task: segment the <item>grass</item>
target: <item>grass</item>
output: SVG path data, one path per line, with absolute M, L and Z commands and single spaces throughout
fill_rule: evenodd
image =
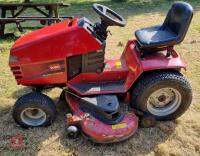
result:
M 175 48 L 178 50 L 188 63 L 187 71 L 182 71 L 191 81 L 193 88 L 194 95 L 192 104 L 188 111 L 181 117 L 175 121 L 167 122 L 159 122 L 154 128 L 144 129 L 140 128 L 132 138 L 124 142 L 110 145 L 94 145 L 91 143 L 86 141 L 81 137 L 77 140 L 70 140 L 66 139 L 64 134 L 65 120 L 65 105 L 57 103 L 58 113 L 57 119 L 52 126 L 45 128 L 37 128 L 25 130 L 16 125 L 11 116 L 12 107 L 16 99 L 30 90 L 28 88 L 21 86 L 17 86 L 8 66 L 9 50 L 16 39 L 11 37 L 0 41 L 0 98 L 0 155 L 93 155 L 154 155 L 158 156 L 165 155 L 174 156 L 182 155 L 180 156 L 191 155 L 196 156 L 200 155 L 200 123 L 199 125 L 200 117 L 200 51 L 200 1 L 191 0 L 190 2 L 195 8 L 195 14 L 188 33 L 183 43 Z M 119 57 L 128 39 L 134 38 L 134 31 L 139 28 L 159 24 L 163 21 L 166 13 L 173 1 L 162 0 L 141 0 L 129 1 L 126 3 L 114 3 L 107 0 L 98 0 L 97 2 L 107 5 L 123 15 L 127 19 L 127 24 L 126 28 L 112 27 L 110 29 L 113 35 L 108 37 L 107 46 L 107 58 L 115 58 Z M 99 17 L 91 10 L 91 6 L 94 1 L 78 0 L 80 1 L 69 0 L 72 4 L 71 8 L 63 9 L 62 8 L 61 13 L 67 15 L 73 15 L 77 17 L 81 16 L 85 16 L 94 21 Z M 9 138 L 18 134 L 24 135 L 24 146 L 22 149 L 14 150 L 10 147 Z M 48 95 L 52 97 L 57 102 L 57 98 L 60 93 L 60 89 L 55 89 L 48 92 Z M 10 25 L 7 30 L 8 33 L 14 31 L 16 35 L 19 35 L 14 25 Z M 30 11 L 26 14 L 33 14 L 35 13 Z M 32 25 L 32 23 L 27 23 L 26 25 Z

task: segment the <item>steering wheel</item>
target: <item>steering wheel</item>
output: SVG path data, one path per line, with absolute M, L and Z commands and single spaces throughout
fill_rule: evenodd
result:
M 118 26 L 123 27 L 127 24 L 126 23 L 125 19 L 114 11 L 107 7 L 103 5 L 94 3 L 92 7 L 96 13 L 100 15 L 102 22 L 106 27 L 109 26 Z

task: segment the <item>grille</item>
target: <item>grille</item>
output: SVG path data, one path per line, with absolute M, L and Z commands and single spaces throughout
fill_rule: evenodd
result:
M 22 75 L 21 68 L 18 66 L 14 66 L 12 67 L 11 68 L 11 72 L 12 70 L 14 77 L 15 75 L 15 79 L 19 79 L 23 78 Z

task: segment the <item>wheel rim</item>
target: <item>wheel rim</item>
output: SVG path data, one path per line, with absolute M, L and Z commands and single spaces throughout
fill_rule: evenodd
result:
M 46 120 L 46 114 L 42 109 L 38 108 L 26 108 L 26 109 L 22 111 L 21 116 L 22 121 L 26 124 L 32 126 L 39 126 L 43 124 Z
M 149 97 L 147 101 L 147 107 L 148 111 L 154 115 L 159 116 L 165 116 L 174 113 L 179 107 L 181 103 L 181 95 L 179 91 L 173 88 L 162 88 L 153 92 Z

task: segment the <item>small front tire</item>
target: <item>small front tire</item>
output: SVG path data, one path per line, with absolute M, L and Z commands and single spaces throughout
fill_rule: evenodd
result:
M 13 109 L 13 114 L 12 114 L 15 121 L 18 124 L 22 127 L 26 128 L 33 127 L 38 127 L 51 125 L 51 123 L 55 120 L 56 114 L 56 108 L 54 102 L 47 96 L 38 92 L 33 92 L 22 96 L 16 102 Z

